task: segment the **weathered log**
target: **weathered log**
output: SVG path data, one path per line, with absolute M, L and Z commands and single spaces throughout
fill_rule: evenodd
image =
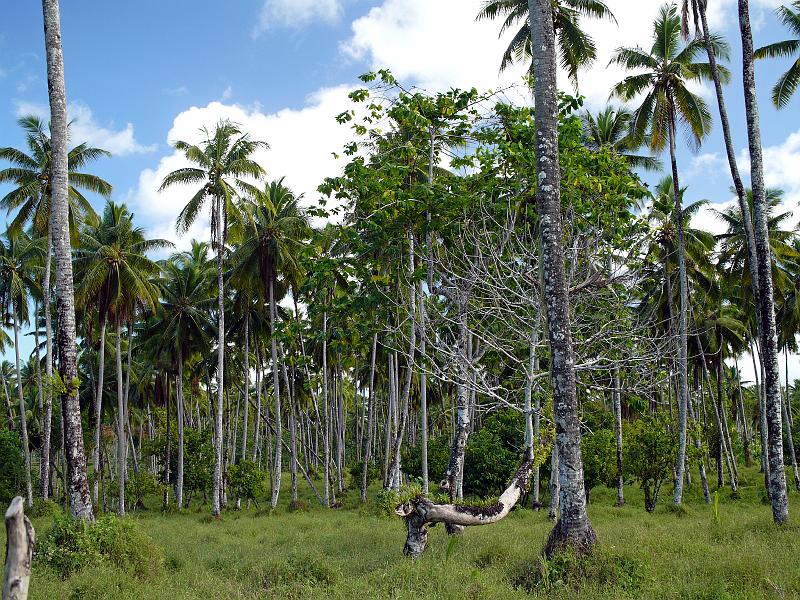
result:
M 23 513 L 23 497 L 17 496 L 12 501 L 5 515 L 5 520 L 7 537 L 6 548 L 6 557 L 2 600 L 27 600 L 28 594 L 35 537 L 34 529 L 30 521 Z
M 503 492 L 496 503 L 486 506 L 481 506 L 454 504 L 438 504 L 423 495 L 417 496 L 397 507 L 395 513 L 406 521 L 407 537 L 403 551 L 405 555 L 418 559 L 424 552 L 427 544 L 428 524 L 444 523 L 450 526 L 456 525 L 464 527 L 486 525 L 495 523 L 507 516 L 519 500 L 528 490 L 533 470 L 541 461 L 541 456 L 546 456 L 546 451 L 542 448 L 550 446 L 550 440 L 542 440 L 536 452 L 525 453 L 525 458 L 508 486 Z

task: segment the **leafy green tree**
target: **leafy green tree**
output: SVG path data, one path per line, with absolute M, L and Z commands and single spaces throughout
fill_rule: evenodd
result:
M 786 72 L 779 78 L 772 91 L 772 98 L 774 105 L 778 108 L 783 108 L 789 103 L 800 82 L 800 0 L 795 0 L 788 6 L 781 6 L 776 11 L 781 21 L 797 38 L 776 42 L 758 49 L 754 52 L 754 58 L 758 59 L 767 58 L 792 58 L 796 55 L 794 61 Z
M 651 513 L 655 510 L 662 485 L 670 477 L 677 450 L 677 437 L 670 426 L 669 420 L 663 412 L 645 416 L 630 424 L 626 433 L 625 462 L 627 473 L 638 481 L 645 497 L 645 509 Z
M 25 465 L 22 442 L 19 434 L 15 431 L 5 430 L 0 432 L 0 501 L 4 504 L 10 502 L 12 498 L 20 493 L 26 484 Z

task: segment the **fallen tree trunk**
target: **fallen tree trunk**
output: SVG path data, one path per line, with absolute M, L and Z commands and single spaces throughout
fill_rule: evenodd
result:
M 5 515 L 5 520 L 7 537 L 6 544 L 6 557 L 2 600 L 26 600 L 28 596 L 31 568 L 35 538 L 34 529 L 29 519 L 23 513 L 23 497 L 17 496 L 13 500 Z
M 407 528 L 407 537 L 403 551 L 405 555 L 418 558 L 423 554 L 427 545 L 428 525 L 442 523 L 464 527 L 486 525 L 495 523 L 507 516 L 523 495 L 528 491 L 533 470 L 547 454 L 547 449 L 550 445 L 550 439 L 543 439 L 533 453 L 525 452 L 525 458 L 508 486 L 503 492 L 496 503 L 486 506 L 480 506 L 456 504 L 437 504 L 425 496 L 420 495 L 398 506 L 394 512 L 405 520 Z

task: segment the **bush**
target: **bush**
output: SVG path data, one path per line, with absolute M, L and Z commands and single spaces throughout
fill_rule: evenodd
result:
M 661 486 L 670 475 L 677 451 L 677 436 L 668 429 L 668 417 L 663 413 L 655 413 L 643 417 L 629 426 L 625 446 L 625 463 L 626 473 L 638 481 L 645 497 L 645 507 L 648 512 L 654 512 Z
M 163 560 L 162 553 L 151 538 L 142 532 L 134 521 L 110 515 L 99 518 L 95 524 L 89 524 L 81 520 L 75 520 L 63 515 L 57 515 L 54 519 L 54 525 L 44 538 L 39 542 L 35 556 L 35 561 L 49 568 L 65 579 L 74 573 L 85 568 L 107 564 L 138 577 L 150 577 L 159 573 Z
M 26 510 L 26 514 L 31 518 L 54 517 L 62 514 L 61 506 L 57 503 L 51 500 L 45 500 L 38 497 L 34 499 L 32 507 Z
M 582 436 L 581 442 L 584 472 L 584 483 L 587 501 L 589 500 L 591 489 L 598 485 L 602 484 L 608 487 L 615 487 L 617 475 L 616 466 L 616 441 L 613 431 L 602 429 L 589 434 Z
M 138 473 L 126 481 L 125 492 L 126 500 L 126 504 L 135 508 L 144 508 L 144 498 L 150 495 L 157 494 L 163 490 L 157 481 L 154 475 L 145 469 L 140 469 Z
M 184 432 L 184 492 L 189 499 L 192 494 L 206 492 L 212 489 L 213 483 L 214 459 L 214 450 L 210 432 L 186 428 Z M 143 457 L 149 457 L 156 456 L 163 463 L 166 453 L 166 436 L 161 432 L 155 439 L 145 441 L 143 445 Z M 173 426 L 170 442 L 170 461 L 171 479 L 173 484 L 177 470 L 177 455 L 178 441 L 176 432 L 178 427 Z M 160 483 L 166 483 L 165 470 L 162 470 L 159 479 Z
M 25 478 L 23 447 L 19 434 L 15 431 L 0 431 L 0 502 L 6 504 L 23 491 Z
M 351 488 L 360 489 L 362 479 L 363 461 L 355 463 L 350 466 L 349 470 L 351 477 Z M 369 463 L 367 470 L 367 486 L 381 477 L 381 470 L 375 463 Z M 419 470 L 421 473 L 421 466 Z
M 266 473 L 258 468 L 254 462 L 247 460 L 243 460 L 235 465 L 231 465 L 228 469 L 228 480 L 232 496 L 246 500 L 252 500 L 257 504 L 257 497 L 265 495 L 266 485 Z

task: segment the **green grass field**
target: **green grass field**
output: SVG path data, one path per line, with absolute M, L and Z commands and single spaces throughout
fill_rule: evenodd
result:
M 226 512 L 221 522 L 207 519 L 207 507 L 198 506 L 181 514 L 161 514 L 153 497 L 153 509 L 131 515 L 163 551 L 163 566 L 158 574 L 142 580 L 110 566 L 82 570 L 63 581 L 46 567 L 36 566 L 31 585 L 31 599 L 180 599 L 339 598 L 349 600 L 376 598 L 410 599 L 431 598 L 626 598 L 701 599 L 800 598 L 800 496 L 792 493 L 792 524 L 779 529 L 772 525 L 770 507 L 760 501 L 757 472 L 748 472 L 741 499 L 732 501 L 728 490 L 720 491 L 717 511 L 701 502 L 696 483 L 691 490 L 684 515 L 668 510 L 670 489 L 665 488 L 656 514 L 646 514 L 639 489 L 627 488 L 627 506 L 614 509 L 612 490 L 594 489 L 589 512 L 601 542 L 595 554 L 578 565 L 573 559 L 544 564 L 538 556 L 551 526 L 545 511 L 517 510 L 499 524 L 468 529 L 465 535 L 450 544 L 441 525 L 431 529 L 428 553 L 416 563 L 403 556 L 404 526 L 399 519 L 378 515 L 374 503 L 360 508 L 357 491 L 350 492 L 342 509 L 330 511 L 314 507 L 306 512 L 288 512 L 284 505 L 272 513 L 255 509 Z M 53 519 L 33 520 L 39 537 L 44 535 Z

